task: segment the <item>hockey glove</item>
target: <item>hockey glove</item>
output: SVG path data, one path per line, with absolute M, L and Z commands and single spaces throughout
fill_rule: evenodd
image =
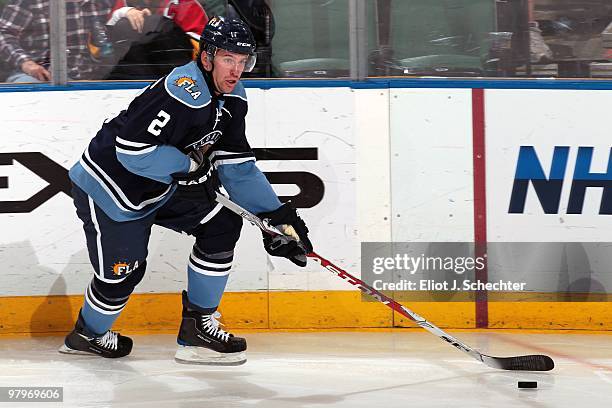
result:
M 267 252 L 273 256 L 285 257 L 300 267 L 307 266 L 306 255 L 314 250 L 307 234 L 309 231 L 304 222 L 299 216 L 294 208 L 288 202 L 274 211 L 261 213 L 258 216 L 287 235 L 273 237 L 264 232 L 263 237 L 264 246 Z
M 209 192 L 205 182 L 209 179 L 212 172 L 212 166 L 208 157 L 203 154 L 200 150 L 196 150 L 188 154 L 191 163 L 190 168 L 188 173 L 177 173 L 173 175 L 173 179 L 177 182 L 177 189 L 176 194 L 185 199 L 200 200 L 208 197 Z

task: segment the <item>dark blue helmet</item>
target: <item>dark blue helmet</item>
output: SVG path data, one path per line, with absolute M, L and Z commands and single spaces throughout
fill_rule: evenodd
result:
M 249 59 L 243 71 L 250 72 L 254 66 L 256 61 L 255 46 L 255 40 L 249 28 L 243 21 L 238 18 L 233 18 L 226 20 L 225 18 L 217 16 L 209 20 L 202 33 L 200 39 L 200 51 L 205 52 L 213 59 L 217 49 L 221 49 L 235 53 L 248 55 Z

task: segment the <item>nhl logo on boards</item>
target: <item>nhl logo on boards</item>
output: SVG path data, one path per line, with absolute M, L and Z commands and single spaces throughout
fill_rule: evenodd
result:
M 197 82 L 192 78 L 187 76 L 178 77 L 175 82 L 174 82 L 176 86 L 182 88 L 195 100 L 201 95 L 201 90 L 200 92 L 197 86 Z
M 132 268 L 128 262 L 118 262 L 113 265 L 113 274 L 117 276 L 127 275 L 133 272 L 133 271 L 139 267 L 138 261 L 134 261 L 134 266 Z

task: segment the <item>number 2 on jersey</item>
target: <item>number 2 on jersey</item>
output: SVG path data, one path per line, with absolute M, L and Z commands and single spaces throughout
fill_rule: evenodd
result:
M 168 123 L 170 119 L 170 115 L 161 109 L 157 116 L 157 118 L 152 121 L 148 127 L 147 131 L 156 136 L 159 136 L 161 132 L 161 128 L 162 128 Z

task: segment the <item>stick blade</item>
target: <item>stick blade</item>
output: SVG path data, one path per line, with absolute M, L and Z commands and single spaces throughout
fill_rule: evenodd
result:
M 483 361 L 487 366 L 498 369 L 518 371 L 551 371 L 554 367 L 554 361 L 549 356 L 543 355 L 530 355 L 510 357 L 493 357 L 485 355 L 482 355 Z

